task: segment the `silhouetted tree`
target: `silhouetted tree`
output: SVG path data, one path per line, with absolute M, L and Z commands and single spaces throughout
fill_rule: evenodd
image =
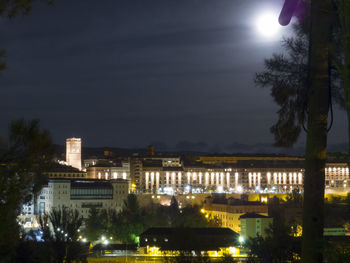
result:
M 55 262 L 59 263 L 66 262 L 70 262 L 82 259 L 87 256 L 82 244 L 78 241 L 79 233 L 79 228 L 82 226 L 83 218 L 77 210 L 72 210 L 64 207 L 60 209 L 53 209 L 50 213 L 38 216 L 38 220 L 40 225 L 40 228 L 43 233 L 42 237 L 44 241 L 50 244 L 50 246 L 54 252 L 54 256 Z
M 284 39 L 282 43 L 284 50 L 284 54 L 273 54 L 272 58 L 265 60 L 265 71 L 256 74 L 255 79 L 255 83 L 262 87 L 271 87 L 271 95 L 276 103 L 280 106 L 278 113 L 278 121 L 271 127 L 270 131 L 274 134 L 276 146 L 292 146 L 297 140 L 301 130 L 301 126 L 305 120 L 305 113 L 307 101 L 307 83 L 308 73 L 307 69 L 308 57 L 308 41 L 306 24 L 294 25 L 294 31 L 296 36 Z
M 337 0 L 338 7 L 337 5 L 339 22 L 341 30 L 340 29 L 341 35 L 341 46 L 343 51 L 343 55 L 336 65 L 338 70 L 340 73 L 343 81 L 345 101 L 345 107 L 347 112 L 348 124 L 348 138 L 349 136 L 348 145 L 348 155 L 350 156 L 350 2 L 346 0 Z M 349 158 L 348 163 L 350 163 L 350 158 Z
M 292 232 L 290 227 L 283 222 L 274 220 L 274 223 L 270 227 L 267 232 L 267 237 L 263 238 L 261 235 L 255 238 L 251 238 L 247 240 L 246 245 L 249 250 L 249 262 L 259 262 L 264 263 L 277 262 L 275 263 L 290 262 L 295 258 L 300 257 L 300 248 L 301 242 L 300 238 L 293 237 Z
M 39 127 L 39 121 L 35 120 L 27 122 L 22 119 L 11 122 L 9 130 L 9 139 L 0 146 L 0 235 L 7 238 L 0 238 L 0 258 L 9 260 L 15 256 L 15 248 L 19 241 L 19 226 L 16 218 L 20 213 L 24 203 L 33 202 L 35 194 L 41 189 L 42 184 L 46 181 L 46 177 L 41 173 L 51 164 L 53 156 L 53 148 L 50 135 L 48 131 L 42 131 Z
M 6 16 L 10 18 L 13 18 L 19 15 L 26 15 L 31 11 L 33 3 L 36 0 L 3 0 L 1 1 L 0 2 L 0 16 Z M 0 71 L 5 69 L 6 68 L 5 57 L 5 51 L 1 50 L 0 51 Z M 44 2 L 49 4 L 53 4 L 54 0 L 41 0 L 39 1 Z
M 270 87 L 272 96 L 279 107 L 278 114 L 278 121 L 269 129 L 275 138 L 275 142 L 276 146 L 289 147 L 293 145 L 299 137 L 303 126 L 306 121 L 308 109 L 308 98 L 310 94 L 308 78 L 309 38 L 310 29 L 309 28 L 310 17 L 298 23 L 293 25 L 293 30 L 294 36 L 282 39 L 282 43 L 283 53 L 274 53 L 271 58 L 264 60 L 265 70 L 256 74 L 254 80 L 256 85 L 263 87 Z M 345 105 L 344 92 L 339 73 L 338 67 L 334 67 L 330 66 L 331 79 L 330 84 L 332 100 L 343 108 Z M 339 54 L 343 51 L 339 48 L 338 32 L 333 39 L 331 58 L 332 65 L 338 65 L 341 58 Z
M 95 208 L 91 208 L 89 212 L 89 216 L 85 221 L 85 226 L 83 232 L 84 237 L 86 237 L 89 241 L 93 242 L 98 240 L 101 236 L 105 234 L 105 226 L 103 225 L 102 216 L 99 210 Z
M 136 194 L 129 194 L 127 198 L 124 202 L 124 206 L 122 211 L 114 218 L 112 226 L 110 233 L 119 240 L 126 243 L 137 243 L 137 238 L 145 229 L 145 218 L 141 214 L 142 212 L 139 206 Z
M 323 213 L 324 197 L 324 173 L 327 139 L 329 100 L 329 91 L 331 60 L 332 51 L 331 42 L 333 10 L 332 0 L 312 0 L 310 6 L 309 40 L 306 51 L 308 60 L 300 60 L 300 57 L 290 57 L 291 64 L 280 62 L 279 72 L 272 83 L 277 83 L 276 90 L 271 93 L 281 108 L 279 112 L 279 120 L 271 129 L 275 136 L 276 144 L 280 146 L 290 146 L 295 143 L 300 133 L 301 124 L 307 119 L 307 131 L 304 189 L 303 220 L 303 262 L 321 262 L 323 246 L 323 224 L 324 218 Z M 296 49 L 304 45 L 295 45 Z M 307 79 L 301 70 L 305 70 Z M 293 71 L 295 79 L 291 78 Z M 268 86 L 272 82 L 266 82 Z M 307 117 L 303 114 L 307 112 Z M 304 87 L 307 87 L 306 93 Z
M 218 227 L 221 225 L 218 219 L 216 218 L 206 218 L 205 215 L 200 212 L 200 208 L 197 204 L 193 206 L 189 205 L 182 209 L 181 208 L 181 213 L 175 218 L 173 218 L 173 227 L 182 227 L 186 228 L 197 227 Z
M 235 260 L 233 256 L 229 254 L 223 254 L 223 256 L 218 259 L 217 262 L 222 263 L 232 263 L 237 262 L 239 261 Z

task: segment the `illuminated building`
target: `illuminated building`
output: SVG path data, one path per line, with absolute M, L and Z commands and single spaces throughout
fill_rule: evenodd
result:
M 240 233 L 241 227 L 239 218 L 243 215 L 247 213 L 258 213 L 262 215 L 268 215 L 268 205 L 260 202 L 253 201 L 249 201 L 242 199 L 228 198 L 215 196 L 213 197 L 209 197 L 205 200 L 202 213 L 208 214 L 210 217 L 215 218 L 215 217 L 221 221 L 221 226 L 229 228 L 236 232 Z
M 163 167 L 169 168 L 171 171 L 171 167 L 175 169 L 182 168 L 181 158 L 178 156 L 152 156 L 140 157 L 136 157 L 132 157 L 130 161 L 130 175 L 132 184 L 136 184 L 137 192 L 149 192 L 154 189 L 155 193 L 157 188 L 151 187 L 150 182 L 151 181 L 146 182 L 146 172 L 148 171 L 152 172 L 151 169 L 152 167 L 156 167 L 155 174 L 157 171 L 160 176 L 160 170 L 163 170 Z M 148 175 L 149 181 L 151 175 Z M 159 186 L 163 186 L 163 184 L 159 184 Z
M 37 213 L 40 214 L 49 212 L 54 208 L 67 207 L 73 209 L 77 209 L 81 215 L 86 219 L 89 215 L 90 208 L 105 209 L 112 209 L 119 211 L 122 209 L 124 201 L 129 193 L 129 181 L 127 180 L 119 179 L 106 181 L 98 180 L 86 180 L 50 179 L 38 194 L 36 208 L 37 206 Z
M 87 177 L 87 173 L 71 166 L 62 165 L 57 163 L 54 163 L 50 168 L 50 170 L 44 172 L 45 175 L 52 179 L 56 178 L 75 179 L 86 179 Z
M 130 163 L 128 162 L 123 162 L 117 163 L 113 162 L 109 163 L 103 162 L 99 162 L 92 165 L 91 165 L 86 168 L 87 170 L 87 178 L 92 179 L 101 179 L 105 180 L 114 179 L 119 179 L 130 180 Z
M 267 236 L 266 230 L 269 229 L 270 225 L 273 223 L 273 219 L 274 218 L 255 213 L 247 213 L 239 217 L 241 226 L 240 236 L 245 240 L 247 240 L 250 238 L 254 238 L 260 236 L 264 238 L 268 237 Z
M 201 156 L 197 157 L 193 156 L 181 161 L 179 157 L 168 158 L 162 157 L 142 158 L 138 157 L 138 162 L 134 161 L 136 169 L 132 168 L 132 172 L 137 180 L 137 188 L 139 193 L 176 194 L 191 193 L 218 193 L 222 192 L 229 193 L 289 193 L 294 190 L 302 192 L 305 169 L 304 166 L 304 159 L 300 157 L 292 157 L 275 155 L 269 156 Z M 326 190 L 331 189 L 345 192 L 349 190 L 349 169 L 346 163 L 334 162 L 336 163 L 328 163 L 325 170 Z
M 81 153 L 81 138 L 67 138 L 66 141 L 66 161 L 68 165 L 78 169 L 79 170 L 83 169 L 82 168 Z
M 349 169 L 347 163 L 327 163 L 325 169 L 325 182 L 326 188 L 332 187 L 337 188 L 345 188 L 349 187 L 349 182 L 350 184 L 349 177 Z
M 196 253 L 193 251 L 204 253 L 206 252 L 216 256 L 222 256 L 217 251 L 225 251 L 228 249 L 234 253 L 239 251 L 237 248 L 239 244 L 238 240 L 240 235 L 228 228 L 151 228 L 140 234 L 140 247 L 144 248 L 145 252 L 154 256 L 160 256 L 169 253 L 175 253 L 181 251 L 187 251 L 191 253 Z
M 254 192 L 266 191 L 286 193 L 296 189 L 301 189 L 303 184 L 304 162 L 299 160 L 256 160 L 239 160 L 235 163 L 228 163 L 206 164 L 197 162 L 195 163 L 186 163 L 182 165 L 170 167 L 165 165 L 161 160 L 143 161 L 140 173 L 141 182 L 139 185 L 141 191 L 148 193 L 165 193 L 164 189 L 171 189 L 175 193 L 184 193 L 189 192 L 193 193 L 214 192 L 234 192 L 238 193 L 243 191 Z

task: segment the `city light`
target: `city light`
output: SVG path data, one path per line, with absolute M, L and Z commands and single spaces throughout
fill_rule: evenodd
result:
M 239 184 L 236 188 L 236 190 L 238 193 L 242 193 L 243 191 L 243 187 L 240 185 Z
M 150 247 L 149 249 L 149 253 L 153 256 L 157 256 L 161 255 L 161 253 L 159 247 L 155 247 L 154 245 L 154 247 Z

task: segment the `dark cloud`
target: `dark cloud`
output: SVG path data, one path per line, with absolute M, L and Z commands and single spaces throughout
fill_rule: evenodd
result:
M 50 6 L 39 3 L 35 5 L 30 15 L 9 20 L 2 18 L 0 22 L 1 48 L 6 49 L 8 69 L 0 73 L 0 94 L 2 101 L 0 107 L 1 131 L 6 130 L 9 120 L 16 118 L 40 118 L 44 126 L 52 131 L 56 143 L 63 143 L 65 138 L 71 136 L 83 137 L 85 145 L 93 146 L 106 145 L 125 147 L 146 145 L 150 142 L 158 142 L 159 148 L 176 149 L 176 142 L 190 142 L 187 148 L 221 151 L 232 150 L 226 146 L 235 141 L 250 144 L 265 143 L 271 145 L 273 140 L 268 128 L 275 122 L 277 108 L 269 94 L 269 90 L 255 87 L 253 83 L 253 74 L 263 68 L 263 59 L 280 50 L 279 40 L 266 41 L 257 35 L 253 25 L 257 13 L 269 8 L 280 8 L 282 0 L 257 1 L 233 0 L 129 0 L 96 2 L 61 0 Z M 345 117 L 341 117 L 330 134 L 331 141 L 343 142 L 346 134 L 344 127 Z M 206 145 L 196 145 L 201 141 Z

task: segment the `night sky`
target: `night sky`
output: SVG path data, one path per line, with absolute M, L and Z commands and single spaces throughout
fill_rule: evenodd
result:
M 278 116 L 274 113 L 278 110 L 271 97 L 269 89 L 255 87 L 253 81 L 254 73 L 263 69 L 263 59 L 280 50 L 281 35 L 288 34 L 289 28 L 282 28 L 277 38 L 265 38 L 257 32 L 255 22 L 258 15 L 268 10 L 277 14 L 284 0 L 137 0 L 85 1 L 57 0 L 53 7 L 38 2 L 28 16 L 21 16 L 11 20 L 3 17 L 0 21 L 1 49 L 6 50 L 7 70 L 0 73 L 1 120 L 0 127 L 3 136 L 10 120 L 23 117 L 27 119 L 39 118 L 43 127 L 52 132 L 55 143 L 63 145 L 66 137 L 81 137 L 85 146 L 142 147 L 151 143 L 163 151 L 171 149 L 232 152 L 245 151 L 275 151 L 269 147 L 274 141 L 269 129 Z M 347 143 L 345 113 L 336 110 L 334 129 L 329 134 L 329 144 Z M 298 145 L 302 147 L 304 134 Z

